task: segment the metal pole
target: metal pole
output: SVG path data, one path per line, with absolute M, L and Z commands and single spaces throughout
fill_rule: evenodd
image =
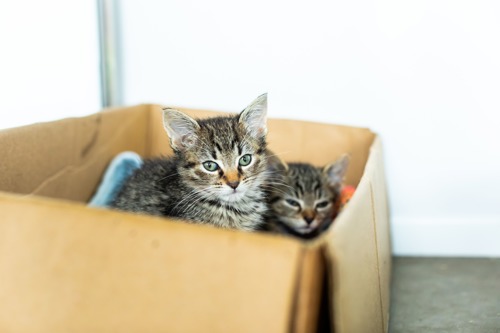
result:
M 122 73 L 120 51 L 121 51 L 120 38 L 120 28 L 119 5 L 117 0 L 97 0 L 99 28 L 100 56 L 101 92 L 101 102 L 103 107 L 118 106 L 123 104 L 122 95 Z

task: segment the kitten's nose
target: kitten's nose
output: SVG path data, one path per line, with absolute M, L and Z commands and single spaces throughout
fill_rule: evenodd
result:
M 238 181 L 234 181 L 230 182 L 227 182 L 227 185 L 234 189 L 236 189 L 238 186 L 240 182 Z
M 312 216 L 304 216 L 304 219 L 308 225 L 311 224 L 314 219 L 314 217 Z

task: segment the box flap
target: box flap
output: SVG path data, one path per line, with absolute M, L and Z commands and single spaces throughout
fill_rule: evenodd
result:
M 302 245 L 296 240 L 262 234 L 237 232 L 169 221 L 163 219 L 88 208 L 80 205 L 43 199 L 0 194 L 0 300 L 0 332 L 47 332 L 149 332 L 158 331 L 181 332 L 289 332 L 296 277 L 302 255 Z
M 23 127 L 0 131 L 0 154 L 7 163 L 0 163 L 0 191 L 24 194 L 33 194 L 62 199 L 81 201 L 87 201 L 95 190 L 101 175 L 112 158 L 118 153 L 124 150 L 133 150 L 141 154 L 145 153 L 147 141 L 147 127 L 149 123 L 149 106 L 138 106 L 116 110 L 111 110 L 80 118 L 71 118 L 53 122 L 36 124 Z

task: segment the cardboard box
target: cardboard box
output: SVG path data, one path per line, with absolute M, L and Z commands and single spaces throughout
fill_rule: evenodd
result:
M 347 152 L 353 156 L 346 182 L 358 186 L 354 196 L 329 230 L 317 239 L 307 242 L 292 238 L 261 233 L 249 233 L 226 230 L 152 217 L 85 207 L 109 162 L 120 151 L 133 150 L 146 157 L 171 153 L 162 125 L 160 107 L 151 105 L 109 110 L 82 118 L 69 119 L 0 131 L 0 307 L 0 332 L 297 332 L 334 331 L 338 333 L 388 332 L 390 249 L 387 202 L 380 139 L 368 129 L 286 120 L 269 119 L 269 147 L 289 161 L 308 161 L 321 166 Z M 203 117 L 215 114 L 207 111 L 184 110 L 193 116 Z

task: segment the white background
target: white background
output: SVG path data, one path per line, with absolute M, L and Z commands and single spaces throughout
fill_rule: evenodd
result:
M 1 0 L 0 5 L 0 128 L 5 128 L 43 121 L 47 121 L 72 116 L 77 116 L 97 112 L 100 108 L 99 52 L 97 17 L 97 7 L 95 1 L 33 0 Z
M 394 250 L 396 254 L 423 255 L 500 255 L 500 2 L 494 1 L 286 1 L 257 0 L 244 2 L 226 0 L 196 1 L 126 0 L 122 2 L 125 104 L 151 102 L 183 106 L 239 111 L 257 95 L 269 92 L 269 116 L 313 120 L 369 127 L 381 134 L 384 143 L 392 213 Z

